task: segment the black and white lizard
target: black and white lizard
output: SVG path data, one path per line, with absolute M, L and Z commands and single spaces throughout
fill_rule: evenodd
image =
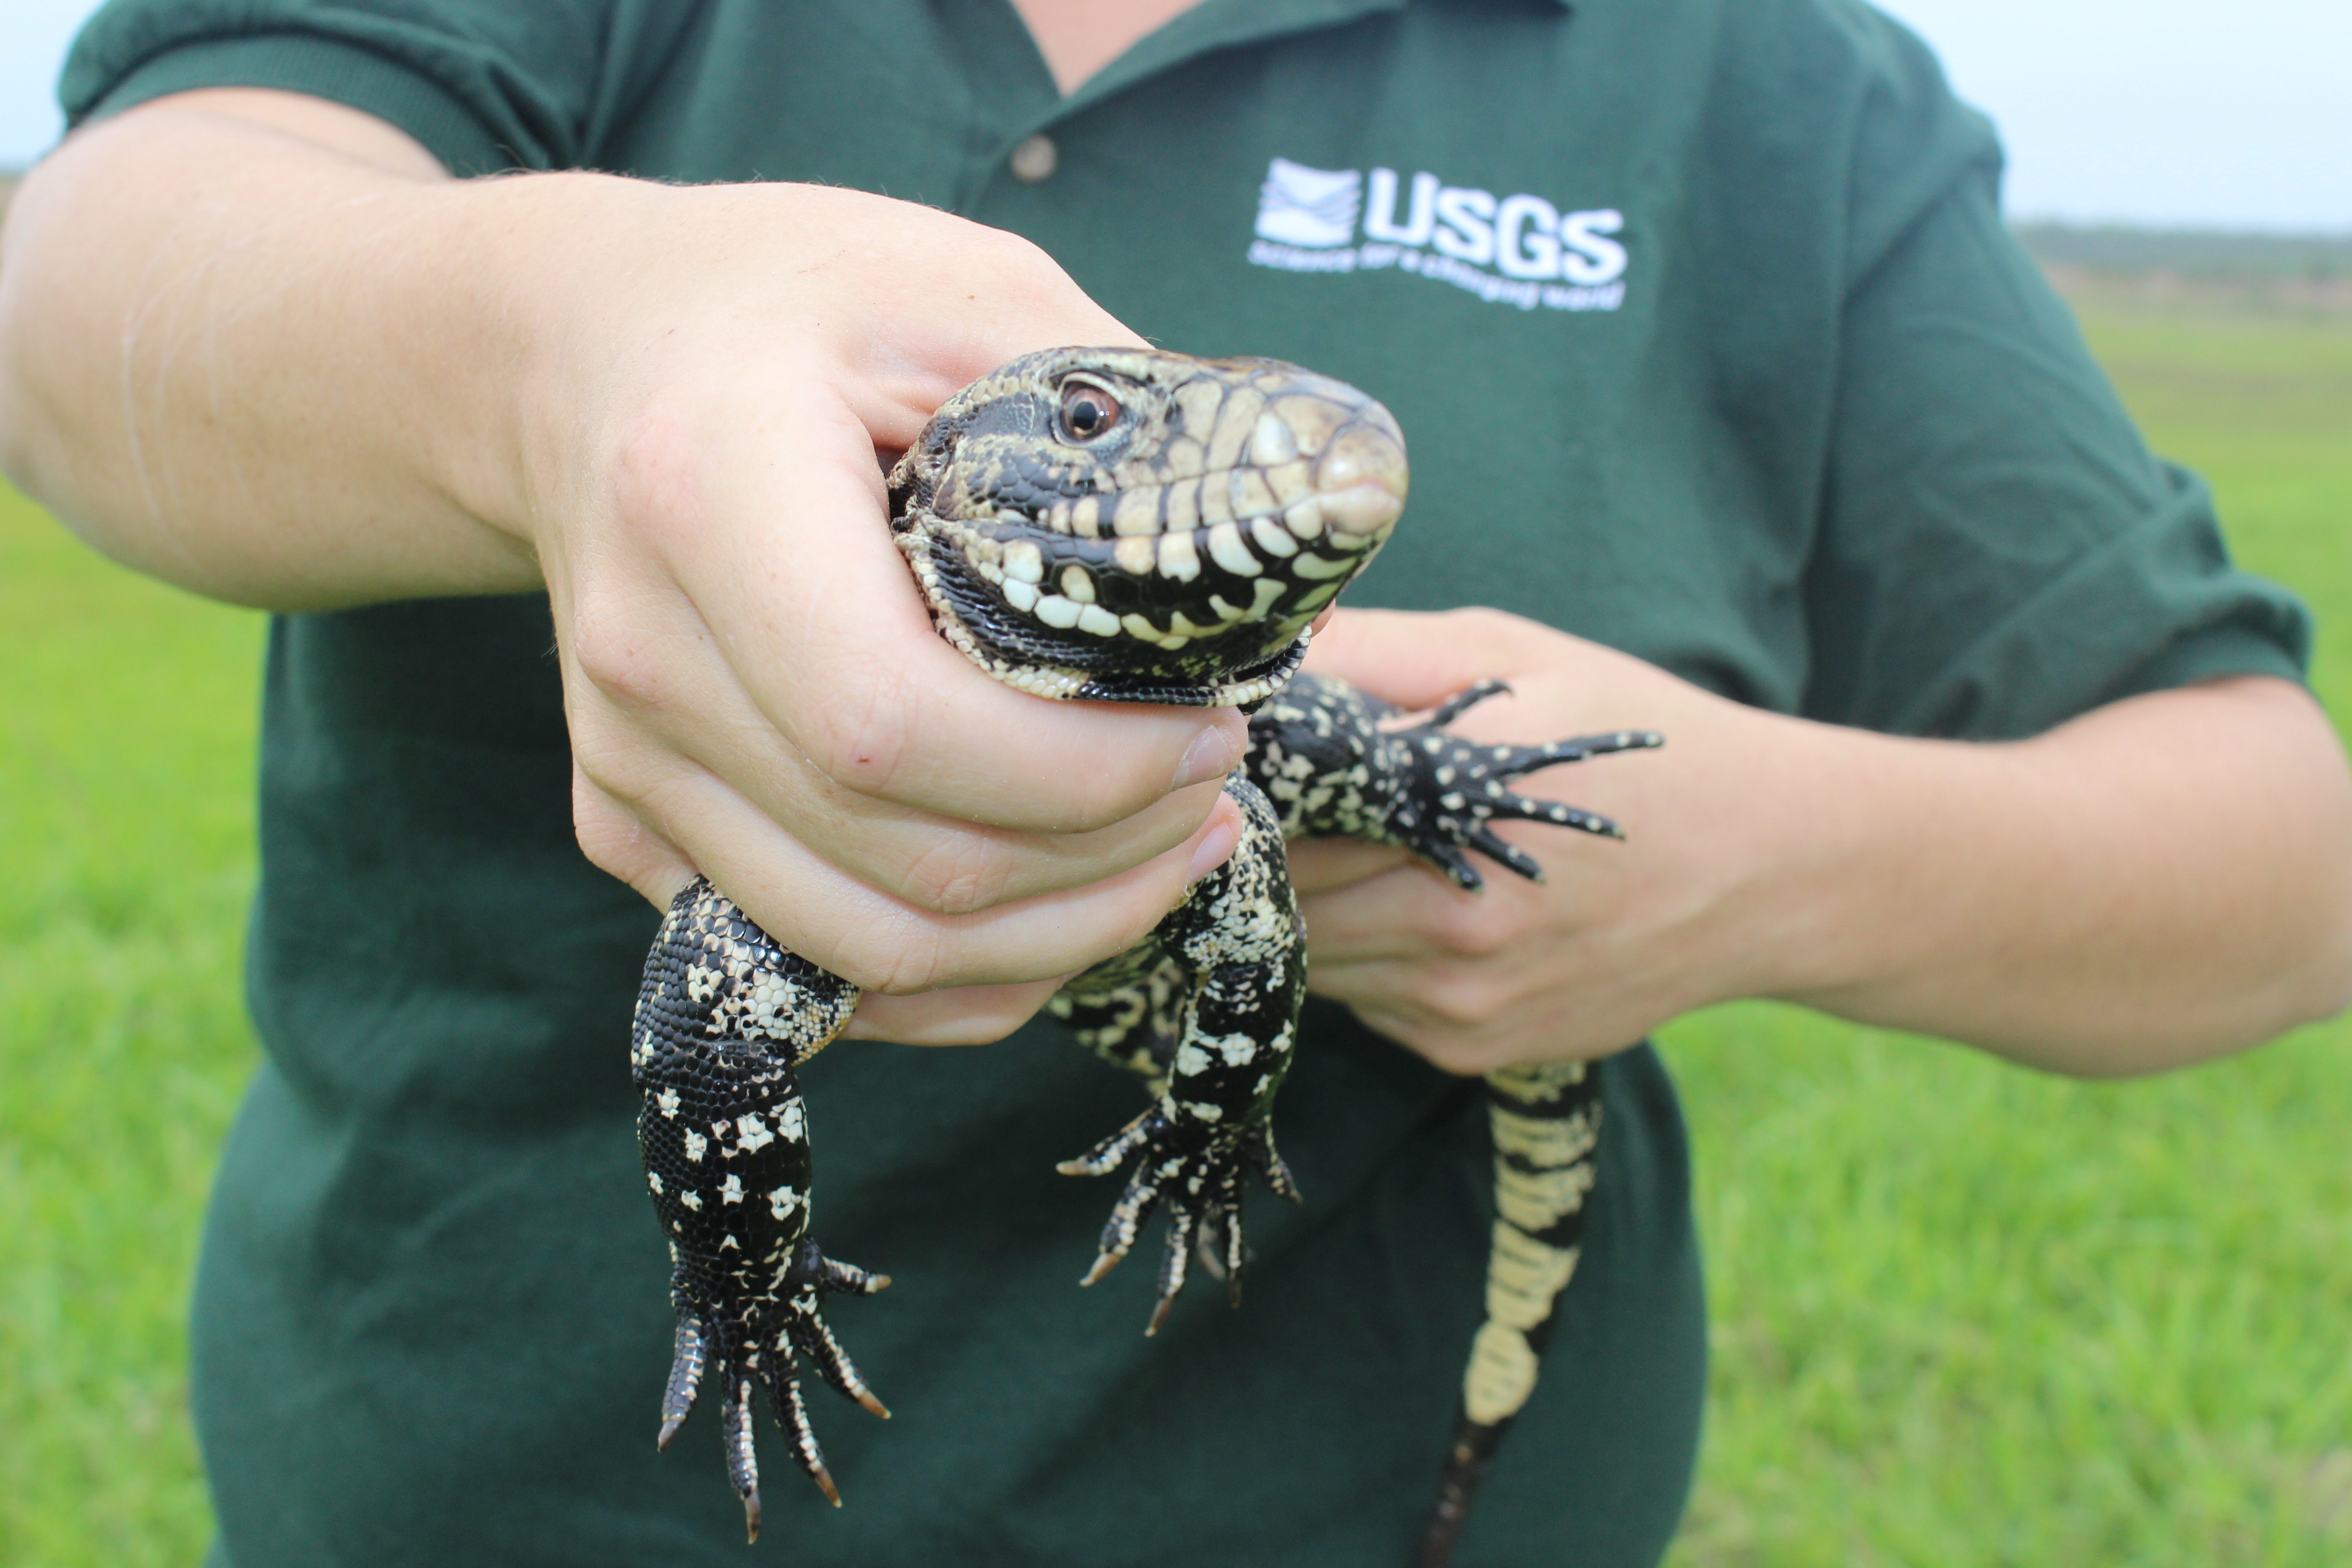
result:
M 1089 1284 L 1127 1255 L 1154 1209 L 1169 1210 L 1155 1331 L 1197 1257 L 1236 1293 L 1246 1258 L 1241 1215 L 1247 1173 L 1297 1196 L 1272 1137 L 1271 1105 L 1290 1062 L 1305 983 L 1306 940 L 1282 850 L 1287 837 L 1345 836 L 1411 849 L 1468 890 L 1482 885 L 1472 848 L 1529 879 L 1540 868 L 1489 826 L 1514 817 L 1618 837 L 1607 819 L 1506 787 L 1538 767 L 1661 743 L 1651 732 L 1615 732 L 1534 746 L 1473 745 L 1444 729 L 1465 708 L 1502 689 L 1491 681 L 1461 693 L 1419 721 L 1347 685 L 1298 672 L 1311 621 L 1389 537 L 1407 492 L 1402 437 L 1388 410 L 1349 385 L 1275 361 L 1197 359 L 1150 350 L 1060 349 L 1019 358 L 951 397 L 890 474 L 891 527 L 940 632 L 990 675 L 1038 697 L 1253 709 L 1250 755 L 1225 784 L 1247 824 L 1239 847 L 1138 946 L 1071 981 L 1050 1007 L 1089 1049 L 1145 1079 L 1151 1101 L 1133 1121 L 1061 1170 L 1086 1176 L 1132 1169 L 1103 1233 Z M 810 1231 L 811 1152 L 796 1072 L 842 1029 L 858 1001 L 855 985 L 786 951 L 718 889 L 698 879 L 672 902 L 646 968 L 631 1043 L 646 1176 L 672 1252 L 676 1343 L 658 1440 L 666 1447 L 686 1418 L 706 1369 L 719 1379 L 728 1466 L 755 1540 L 761 1518 L 753 1436 L 755 1390 L 765 1387 L 803 1468 L 838 1503 L 795 1378 L 801 1356 L 842 1394 L 887 1415 L 824 1323 L 826 1293 L 873 1293 L 888 1279 L 824 1257 Z M 1572 1062 L 1500 1071 L 1486 1078 L 1497 1206 L 1483 1322 L 1470 1353 L 1461 1409 L 1417 1564 L 1444 1563 L 1486 1462 L 1534 1385 L 1538 1357 L 1578 1255 L 1601 1116 L 1595 1078 Z

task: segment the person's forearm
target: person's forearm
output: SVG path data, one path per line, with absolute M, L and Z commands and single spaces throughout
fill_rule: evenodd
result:
M 990 1038 L 1045 997 L 1041 984 L 1129 946 L 1236 843 L 1240 820 L 1216 786 L 1243 743 L 1238 713 L 1045 704 L 988 678 L 936 633 L 888 529 L 880 451 L 910 445 L 940 401 L 998 363 L 1053 344 L 1133 340 L 1033 244 L 929 208 L 846 190 L 775 183 L 683 188 L 586 173 L 456 182 L 390 123 L 306 96 L 225 89 L 159 100 L 77 136 L 28 180 L 10 217 L 0 270 L 0 462 L 103 551 L 203 594 L 284 610 L 545 586 L 574 759 L 574 825 L 585 853 L 659 905 L 702 874 L 795 951 L 871 991 L 983 987 L 971 1018 L 925 1022 L 927 1038 Z
M 2151 1070 L 2252 1045 L 2352 1002 L 2352 799 L 2339 747 L 2315 703 L 2283 681 L 2246 679 L 2119 702 L 2024 743 L 1991 746 L 1902 740 L 1815 729 L 1792 742 L 1781 765 L 1812 776 L 1788 808 L 1812 816 L 1811 848 L 1794 872 L 1777 993 L 1848 1017 L 1969 1041 L 2029 1064 L 2090 1076 Z
M 2052 1070 L 2099 1075 L 2152 1070 L 2248 1046 L 2352 1003 L 2352 784 L 2337 738 L 2310 697 L 2281 679 L 2248 677 L 2119 701 L 2027 742 L 1994 744 L 1896 738 L 1769 713 L 1712 695 L 1638 659 L 1491 610 L 1430 616 L 1342 611 L 1309 664 L 1414 710 L 1485 679 L 1506 679 L 1516 694 L 1468 709 L 1454 728 L 1476 741 L 1528 742 L 1635 725 L 1665 734 L 1663 752 L 1599 760 L 1542 775 L 1534 791 L 1614 817 L 1629 835 L 1622 844 L 1517 824 L 1505 830 L 1550 872 L 1545 884 L 1489 873 L 1483 893 L 1466 894 L 1393 851 L 1340 843 L 1293 848 L 1314 957 L 1309 984 L 1447 1068 L 1463 1072 L 1619 1049 L 1684 1012 L 1735 998 L 1776 995 L 1860 1020 L 1963 1040 Z
M 0 261 L 0 462 L 74 530 L 119 560 L 205 594 L 266 607 L 303 608 L 410 595 L 526 589 L 540 582 L 527 541 L 521 412 L 539 368 L 524 279 L 546 293 L 564 287 L 564 211 L 642 199 L 656 187 L 588 176 L 457 183 L 391 127 L 325 104 L 299 107 L 302 135 L 196 107 L 157 105 L 79 134 L 29 176 L 12 207 Z

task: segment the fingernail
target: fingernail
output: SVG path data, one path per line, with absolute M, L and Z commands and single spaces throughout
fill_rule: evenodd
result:
M 1222 777 L 1228 773 L 1238 760 L 1238 752 L 1223 724 L 1203 730 L 1188 747 L 1171 787 L 1175 790 Z
M 1195 847 L 1188 873 L 1188 887 L 1195 884 L 1224 864 L 1237 847 L 1239 828 L 1229 814 L 1220 813 L 1206 834 Z

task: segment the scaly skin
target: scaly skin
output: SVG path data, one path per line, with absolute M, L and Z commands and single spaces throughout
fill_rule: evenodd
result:
M 1144 1079 L 1151 1102 L 1126 1127 L 1060 1169 L 1082 1176 L 1129 1170 L 1087 1284 L 1124 1258 L 1156 1208 L 1170 1214 L 1150 1333 L 1164 1321 L 1195 1255 L 1237 1296 L 1247 1257 L 1241 1215 L 1247 1174 L 1297 1196 L 1272 1139 L 1271 1105 L 1290 1063 L 1305 988 L 1306 942 L 1282 849 L 1286 837 L 1344 835 L 1412 849 L 1468 889 L 1481 885 L 1468 849 L 1538 878 L 1534 860 L 1491 833 L 1494 819 L 1529 819 L 1616 837 L 1608 820 L 1507 788 L 1533 769 L 1660 742 L 1643 731 L 1528 746 L 1472 746 L 1443 727 L 1496 684 L 1464 692 L 1420 724 L 1344 684 L 1297 675 L 1311 620 L 1372 557 L 1393 527 L 1407 489 L 1402 439 L 1387 410 L 1351 387 L 1272 360 L 1205 361 L 1153 351 L 1066 348 L 1016 359 L 947 402 L 890 476 L 893 531 L 940 634 L 991 676 L 1043 698 L 1252 707 L 1252 755 L 1226 784 L 1245 822 L 1239 847 L 1140 943 L 1072 981 L 1050 1005 L 1086 1047 Z M 788 952 L 700 879 L 678 896 L 648 961 L 633 1049 L 648 1184 L 672 1247 L 677 1334 L 660 1434 L 665 1447 L 685 1420 L 706 1367 L 720 1368 L 729 1468 L 755 1539 L 760 1515 L 751 1414 L 756 1386 L 768 1389 L 802 1467 L 838 1503 L 794 1376 L 803 1355 L 842 1394 L 885 1415 L 823 1321 L 824 1293 L 876 1291 L 888 1280 L 825 1258 L 809 1231 L 809 1150 L 796 1071 L 848 1021 L 857 989 Z M 1590 1078 L 1574 1066 L 1491 1076 L 1500 1209 L 1485 1325 L 1474 1348 L 1463 1413 L 1420 1563 L 1444 1563 L 1479 1475 L 1533 1384 L 1535 1361 L 1573 1265 L 1599 1114 Z

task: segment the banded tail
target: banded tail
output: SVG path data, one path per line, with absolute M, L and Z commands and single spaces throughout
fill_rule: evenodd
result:
M 1440 1477 L 1438 1491 L 1412 1562 L 1414 1568 L 1447 1568 L 1485 1474 L 1514 1420 L 1534 1391 L 1541 1356 L 1580 1257 L 1588 1195 L 1594 1184 L 1601 1112 L 1598 1073 L 1580 1060 L 1504 1069 L 1486 1076 L 1485 1086 L 1493 1138 L 1497 1214 L 1488 1263 L 1486 1318 L 1474 1339 L 1465 1375 L 1463 1399 Z

